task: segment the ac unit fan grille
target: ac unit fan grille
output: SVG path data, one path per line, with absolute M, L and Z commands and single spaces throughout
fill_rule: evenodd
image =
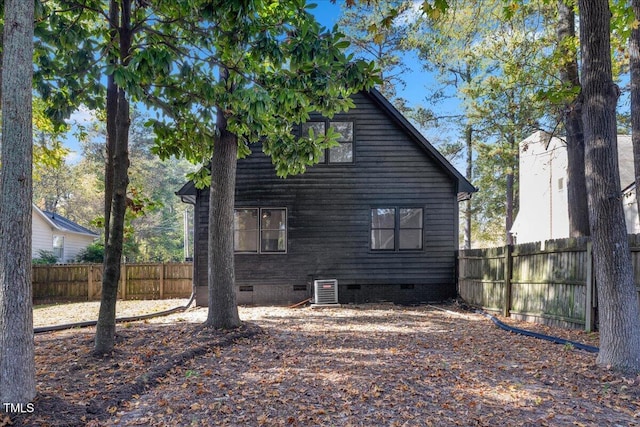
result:
M 314 281 L 314 298 L 315 304 L 338 304 L 338 284 L 336 279 L 329 280 L 318 280 Z

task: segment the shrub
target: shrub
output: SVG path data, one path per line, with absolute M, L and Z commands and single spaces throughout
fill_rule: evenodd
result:
M 102 263 L 104 259 L 104 244 L 101 242 L 94 242 L 81 251 L 76 257 L 76 262 L 85 263 Z
M 32 263 L 41 265 L 48 264 L 54 264 L 58 262 L 58 258 L 56 257 L 52 251 L 42 250 L 42 249 L 38 251 L 38 255 L 40 255 L 36 258 L 32 259 Z

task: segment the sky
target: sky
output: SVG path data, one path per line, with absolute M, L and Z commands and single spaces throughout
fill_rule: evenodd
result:
M 423 70 L 421 65 L 416 55 L 410 53 L 403 55 L 404 62 L 409 66 L 410 71 L 403 76 L 406 82 L 406 86 L 404 90 L 400 90 L 400 95 L 410 103 L 408 104 L 414 106 L 424 103 L 424 100 L 427 95 L 427 86 L 434 85 L 435 81 L 434 75 Z M 337 22 L 340 16 L 341 10 L 341 5 L 345 2 L 337 0 L 335 4 L 328 0 L 308 0 L 308 2 L 317 4 L 317 7 L 311 11 L 319 22 L 328 28 L 332 28 Z M 452 102 L 443 106 L 443 108 L 450 109 L 458 111 L 458 102 Z M 452 111 L 447 111 L 442 113 L 450 115 Z

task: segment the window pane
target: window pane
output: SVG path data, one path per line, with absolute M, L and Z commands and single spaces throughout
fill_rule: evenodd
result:
M 284 230 L 286 227 L 286 215 L 284 209 L 261 209 L 261 228 L 263 231 L 268 230 Z
M 64 246 L 64 236 L 56 235 L 54 235 L 53 238 L 53 248 L 63 248 Z
M 405 229 L 399 231 L 399 249 L 403 250 L 414 249 L 422 249 L 422 229 Z
M 423 217 L 421 208 L 411 208 L 413 209 L 406 208 L 402 208 L 399 210 L 400 218 L 400 228 L 422 228 L 422 219 Z
M 258 223 L 257 219 L 258 215 L 258 209 L 234 209 L 234 229 L 239 230 L 256 230 L 258 227 Z
M 374 229 L 371 233 L 371 249 L 376 250 L 391 250 L 395 249 L 394 245 L 395 237 L 395 233 L 393 229 L 380 229 L 376 230 Z
M 353 142 L 353 122 L 330 122 L 330 126 L 338 133 L 340 134 L 338 141 L 347 142 Z
M 236 230 L 234 233 L 234 250 L 240 252 L 257 252 L 258 245 L 257 240 L 257 230 L 247 231 L 240 231 Z
M 329 148 L 329 163 L 349 163 L 353 161 L 353 143 L 341 143 L 337 146 Z
M 53 253 L 59 262 L 63 262 L 64 246 L 64 236 L 58 235 L 54 235 L 53 238 Z
M 372 229 L 385 228 L 395 229 L 395 209 L 378 208 L 371 210 L 372 220 Z
M 326 162 L 326 158 L 325 154 L 326 150 L 323 150 L 319 158 L 318 163 L 324 163 Z
M 258 248 L 258 209 L 236 209 L 234 212 L 234 251 L 251 252 L 257 252 Z
M 270 209 L 261 209 L 261 252 L 286 252 L 286 209 Z
M 312 130 L 315 137 L 316 136 L 321 135 L 325 135 L 325 122 L 306 122 L 301 125 L 301 137 L 309 137 L 309 131 Z
M 286 231 L 264 231 L 264 229 L 261 233 L 261 252 L 282 252 L 286 251 Z

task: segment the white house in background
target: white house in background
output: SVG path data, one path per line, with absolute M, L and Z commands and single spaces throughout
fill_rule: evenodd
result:
M 569 237 L 568 200 L 566 185 L 567 181 L 567 151 L 565 141 L 557 137 L 552 137 L 546 132 L 538 131 L 519 143 L 519 210 L 511 230 L 517 243 L 534 242 Z M 640 224 L 636 202 L 636 191 L 634 180 L 633 150 L 630 135 L 618 135 L 618 155 L 620 171 L 620 177 L 627 229 L 630 234 L 640 233 Z
M 33 205 L 32 220 L 32 258 L 38 258 L 40 250 L 50 251 L 54 253 L 60 262 L 72 262 L 79 252 L 95 241 L 100 236 L 90 230 L 79 225 L 57 214 L 40 210 L 37 206 Z

